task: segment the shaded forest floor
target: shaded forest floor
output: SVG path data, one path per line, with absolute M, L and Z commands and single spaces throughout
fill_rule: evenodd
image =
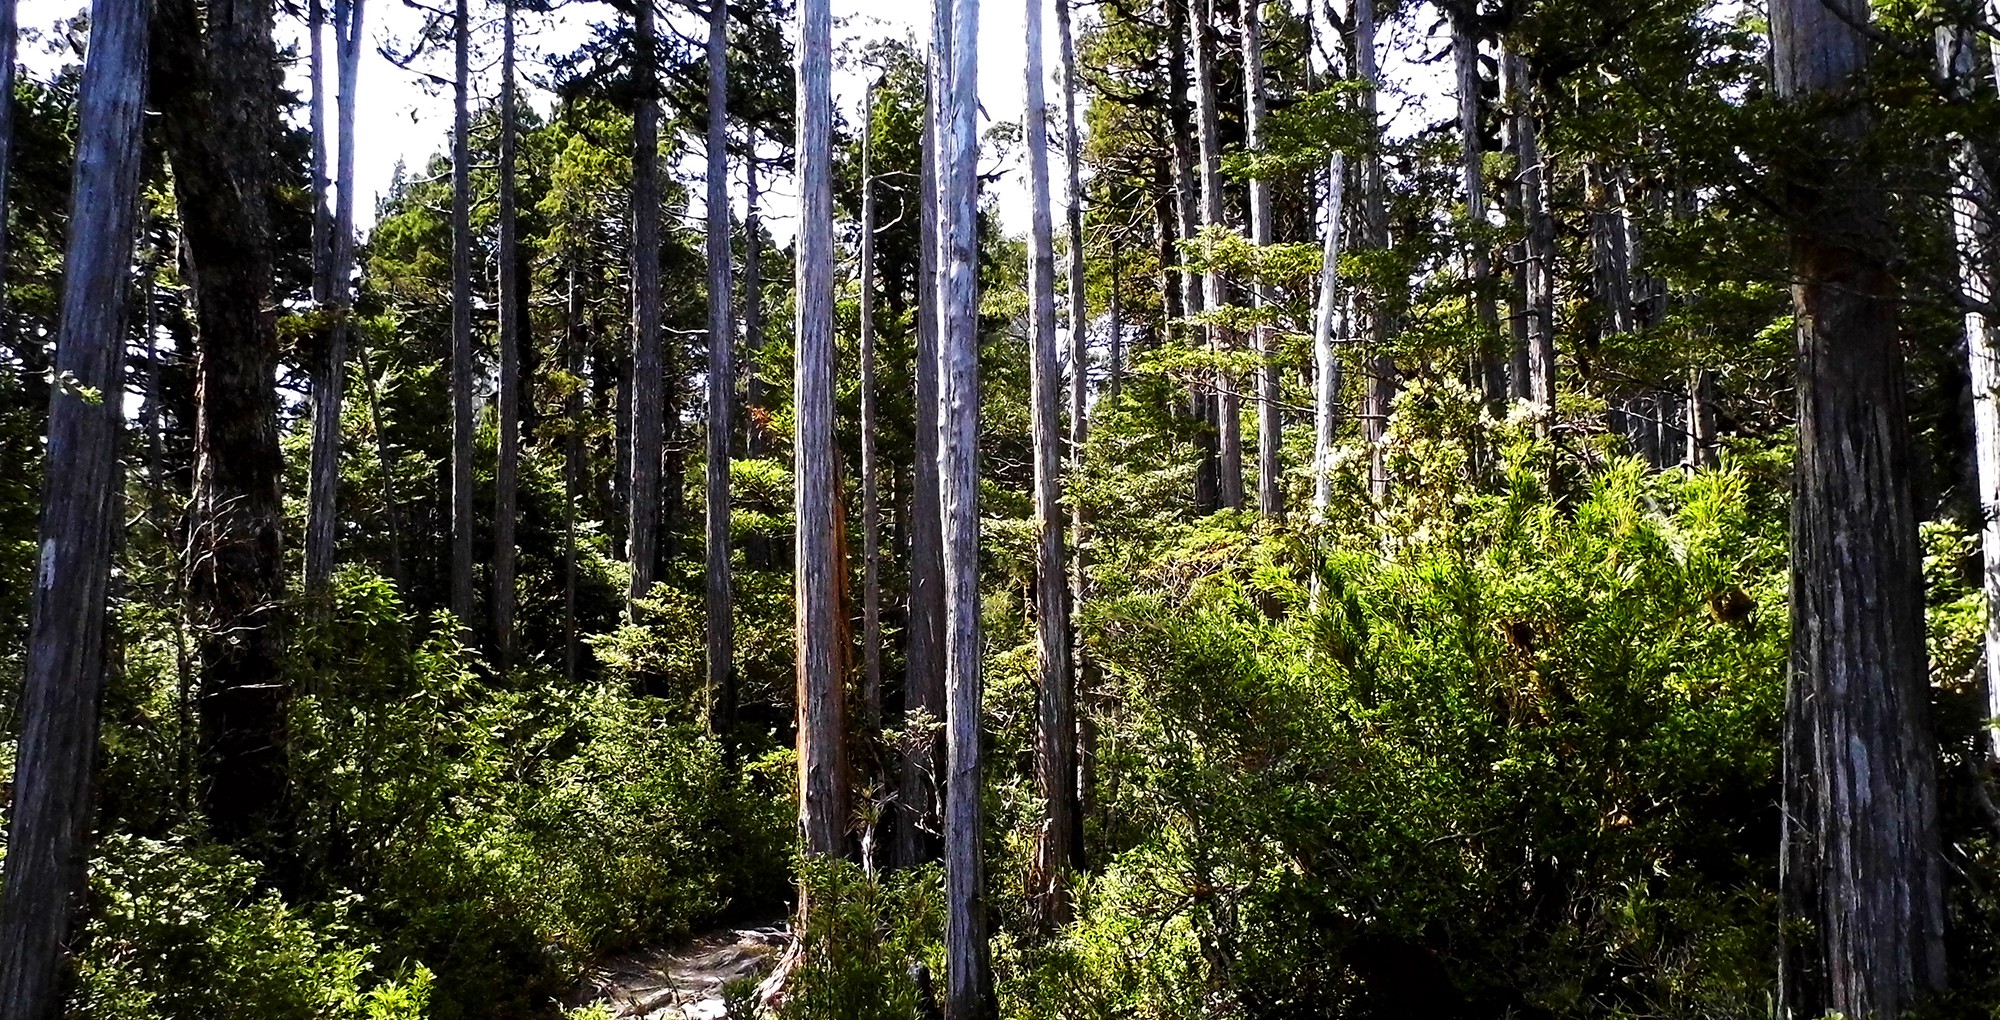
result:
M 720 1020 L 728 1015 L 727 991 L 733 985 L 745 999 L 754 994 L 754 987 L 777 963 L 790 939 L 789 929 L 781 924 L 754 928 L 725 928 L 699 935 L 673 950 L 647 949 L 613 955 L 593 965 L 564 1004 L 571 1007 L 599 1006 L 621 1020 Z

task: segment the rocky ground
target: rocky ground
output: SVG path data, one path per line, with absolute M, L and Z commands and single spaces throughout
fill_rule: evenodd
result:
M 788 929 L 782 926 L 724 930 L 699 936 L 678 949 L 637 951 L 608 958 L 591 968 L 565 1005 L 575 1007 L 602 1005 L 620 1020 L 721 1020 L 728 1016 L 725 988 L 738 982 L 745 1002 L 757 995 L 755 987 L 777 964 L 789 941 Z

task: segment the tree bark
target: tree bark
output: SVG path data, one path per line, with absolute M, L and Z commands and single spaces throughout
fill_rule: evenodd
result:
M 1385 174 L 1379 149 L 1383 139 L 1379 113 L 1379 76 L 1376 58 L 1377 26 L 1372 0 L 1352 0 L 1353 57 L 1355 69 L 1364 86 L 1360 94 L 1361 109 L 1368 125 L 1369 144 L 1361 170 L 1363 244 L 1370 249 L 1385 251 L 1390 247 Z M 1398 384 L 1398 370 L 1387 350 L 1391 332 L 1391 304 L 1388 292 L 1378 289 L 1366 314 L 1369 329 L 1363 430 L 1370 450 L 1370 490 L 1378 500 L 1386 497 L 1389 488 L 1385 443 L 1388 421 Z
M 1167 30 L 1163 37 L 1161 59 L 1167 70 L 1167 107 L 1168 141 L 1173 153 L 1173 188 L 1176 233 L 1169 263 L 1181 265 L 1179 306 L 1184 317 L 1197 318 L 1205 309 L 1201 278 L 1192 270 L 1180 248 L 1198 233 L 1197 188 L 1193 153 L 1190 147 L 1194 129 L 1187 101 L 1189 82 L 1186 61 L 1189 12 L 1200 0 L 1165 0 Z M 1196 428 L 1196 468 L 1193 494 L 1196 514 L 1210 514 L 1222 506 L 1215 396 L 1199 383 L 1190 385 L 1190 405 Z
M 312 197 L 310 293 L 314 312 L 323 317 L 313 326 L 320 361 L 311 367 L 311 435 L 309 456 L 307 526 L 303 552 L 305 589 L 309 595 L 321 595 L 330 582 L 333 569 L 337 510 L 340 386 L 341 365 L 334 363 L 334 324 L 326 318 L 332 286 L 331 215 L 327 202 L 329 188 L 326 145 L 326 94 L 324 48 L 325 9 L 323 0 L 310 0 L 307 5 L 310 161 L 310 180 Z
M 1792 658 L 1785 715 L 1783 833 L 1780 863 L 1780 1016 L 1844 1015 L 1894 1020 L 1945 982 L 1942 882 L 1935 779 L 1937 749 L 1930 731 L 1921 554 L 1911 488 L 1892 233 L 1881 182 L 1848 157 L 1872 128 L 1860 80 L 1867 70 L 1864 0 L 1772 0 L 1769 13 L 1776 93 L 1806 112 L 1817 143 L 1792 147 L 1779 168 L 1789 209 L 1798 340 L 1798 448 L 1792 518 Z
M 634 153 L 632 199 L 632 338 L 629 512 L 627 548 L 630 577 L 627 613 L 637 619 L 637 600 L 645 596 L 655 581 L 661 514 L 661 471 L 664 453 L 665 406 L 665 364 L 661 326 L 660 257 L 660 184 L 658 164 L 658 109 L 655 13 L 651 0 L 636 6 L 634 76 L 638 87 L 634 115 Z
M 766 417 L 763 413 L 766 399 L 760 359 L 763 342 L 762 237 L 760 216 L 759 161 L 756 154 L 754 129 L 749 132 L 749 152 L 745 167 L 746 180 L 745 251 L 743 275 L 744 364 L 745 386 L 745 450 L 748 457 L 764 457 L 768 452 Z M 751 562 L 763 565 L 758 559 Z
M 1334 327 L 1340 301 L 1339 259 L 1341 254 L 1346 172 L 1344 153 L 1335 152 L 1329 162 L 1329 185 L 1323 241 L 1322 260 L 1314 324 L 1315 391 L 1314 494 L 1313 507 L 1315 523 L 1326 523 L 1331 503 L 1334 448 L 1339 420 L 1339 392 L 1341 384 L 1341 365 L 1334 344 Z
M 1213 38 L 1214 0 L 1187 0 L 1193 59 L 1201 205 L 1201 228 L 1227 228 L 1222 191 L 1215 43 Z M 1214 375 L 1219 480 L 1218 495 L 1224 509 L 1241 509 L 1244 503 L 1240 397 L 1234 374 L 1219 366 Z M 1204 310 L 1212 315 L 1221 312 L 1227 301 L 1222 271 L 1211 264 L 1203 272 Z M 1211 354 L 1224 355 L 1232 346 L 1229 328 L 1212 321 L 1204 326 Z
M 1484 228 L 1488 223 L 1481 124 L 1478 18 L 1476 4 L 1469 0 L 1452 11 L 1453 41 L 1461 148 L 1461 184 L 1466 200 L 1466 221 L 1475 228 Z M 1468 272 L 1479 335 L 1478 382 L 1489 406 L 1498 409 L 1505 403 L 1507 358 L 1498 332 L 1498 315 L 1492 287 L 1492 267 L 1487 240 L 1475 236 L 1469 246 Z
M 1969 138 L 1954 138 L 1950 164 L 1956 178 L 1950 212 L 1958 262 L 1960 288 L 1972 306 L 1963 317 L 1973 409 L 1973 455 L 1981 518 L 1982 587 L 1988 606 L 1985 646 L 1987 694 L 1989 758 L 2000 761 L 2000 337 L 1992 320 L 1979 305 L 1990 305 L 2000 290 L 2000 242 L 1993 220 L 1992 183 L 1979 147 Z M 1940 30 L 1939 67 L 1962 95 L 1975 92 L 1978 66 L 1977 35 L 1971 30 Z
M 130 260 L 138 218 L 148 36 L 146 5 L 113 0 L 95 0 L 79 101 L 78 143 L 56 360 L 59 383 L 52 391 L 36 579 L 24 676 L 22 719 L 0 903 L 0 1020 L 53 1020 L 62 1008 L 61 956 L 84 877 L 100 699 L 105 674 L 106 616 L 120 484 L 118 454 Z
M 452 534 L 451 606 L 461 632 L 470 633 L 474 624 L 474 494 L 476 485 L 473 460 L 476 431 L 473 402 L 472 269 L 469 90 L 470 15 L 467 0 L 456 0 L 454 39 L 454 117 L 452 175 L 453 281 L 451 379 L 452 417 L 452 456 L 451 460 Z
M 563 600 L 564 642 L 564 676 L 573 685 L 578 678 L 580 648 L 577 612 L 578 574 L 577 507 L 584 495 L 583 475 L 586 459 L 583 439 L 585 409 L 582 385 L 572 384 L 573 388 L 565 400 L 564 527 L 564 593 Z M 568 268 L 565 332 L 565 365 L 570 374 L 580 380 L 584 370 L 584 352 L 587 344 L 586 323 L 578 270 L 582 257 L 580 252 L 571 252 Z
M 927 728 L 943 719 L 946 701 L 944 646 L 945 623 L 939 444 L 938 200 L 936 167 L 937 71 L 927 72 L 924 120 L 920 145 L 920 212 L 914 393 L 915 419 L 910 530 L 910 550 L 905 692 L 905 742 L 899 803 L 902 810 L 896 830 L 899 865 L 906 867 L 937 859 L 943 789 L 939 766 L 944 754 L 940 735 Z M 934 47 L 929 58 L 934 65 L 941 57 Z
M 523 299 L 516 211 L 516 189 L 515 0 L 502 0 L 502 61 L 498 182 L 498 272 L 497 301 L 499 362 L 493 568 L 494 632 L 498 663 L 503 672 L 513 666 L 515 647 L 515 602 L 516 526 L 521 407 L 520 362 Z
M 1526 360 L 1525 398 L 1543 410 L 1539 430 L 1547 435 L 1555 408 L 1556 377 L 1553 307 L 1555 241 L 1553 218 L 1550 213 L 1548 176 L 1539 142 L 1538 115 L 1534 112 L 1532 82 L 1521 57 L 1510 53 L 1506 58 L 1516 66 L 1511 78 L 1510 113 L 1515 123 L 1515 140 L 1524 224 Z
M 1276 331 L 1271 324 L 1259 319 L 1256 325 L 1255 345 L 1258 356 L 1258 503 L 1261 516 L 1276 521 L 1284 518 L 1279 462 L 1282 439 L 1280 411 L 1281 385 L 1276 363 Z M 1261 26 L 1257 3 L 1247 0 L 1240 5 L 1242 59 L 1244 74 L 1246 145 L 1253 154 L 1264 150 L 1267 107 Z M 1249 180 L 1251 243 L 1261 248 L 1273 243 L 1271 183 L 1260 175 Z M 1252 294 L 1259 311 L 1273 307 L 1277 299 L 1276 290 L 1259 279 Z
M 1035 835 L 1034 859 L 1028 885 L 1031 911 L 1042 930 L 1051 932 L 1070 918 L 1066 874 L 1077 869 L 1075 831 L 1080 817 L 1076 781 L 1075 676 L 1071 667 L 1069 613 L 1060 484 L 1062 469 L 1059 435 L 1060 378 L 1057 355 L 1053 237 L 1048 162 L 1048 117 L 1043 88 L 1041 2 L 1031 0 L 1026 6 L 1026 125 L 1030 198 L 1029 267 L 1031 413 L 1037 564 L 1034 601 L 1038 660 L 1037 722 L 1034 743 L 1036 782 L 1044 813 Z
M 213 0 L 198 12 L 193 0 L 160 0 L 155 6 L 153 85 L 175 179 L 196 318 L 196 462 L 190 538 L 190 614 L 200 639 L 203 806 L 217 836 L 240 844 L 262 836 L 281 843 L 286 761 L 282 623 L 285 588 L 280 547 L 280 468 L 275 385 L 278 345 L 272 294 L 274 271 L 272 220 L 275 174 L 271 161 L 278 124 L 278 66 L 269 0 Z
M 834 296 L 830 143 L 831 127 L 831 21 L 827 0 L 802 0 L 798 7 L 797 78 L 797 155 L 799 200 L 796 278 L 795 377 L 795 580 L 800 821 L 808 855 L 838 855 L 843 852 L 847 825 L 847 770 L 839 589 L 842 560 L 838 546 L 833 394 L 834 370 Z
M 17 0 L 0 0 L 0 97 L 8 100 L 0 105 L 0 224 L 10 223 L 10 188 L 15 121 L 12 98 L 15 90 L 18 23 Z M 0 347 L 12 347 L 14 339 L 4 285 L 0 287 Z M 11 250 L 6 230 L 0 230 L 0 282 L 9 278 Z
M 866 89 L 862 126 L 862 204 L 858 276 L 860 291 L 860 439 L 864 561 L 862 714 L 865 734 L 879 734 L 883 717 L 882 690 L 880 520 L 876 435 L 877 423 L 874 271 L 876 207 L 872 162 L 873 108 L 873 84 Z
M 708 364 L 706 380 L 708 413 L 705 476 L 705 587 L 708 724 L 711 734 L 722 734 L 734 726 L 733 669 L 734 628 L 731 565 L 731 413 L 735 389 L 732 251 L 728 189 L 727 112 L 728 0 L 710 0 L 708 47 L 709 79 L 707 149 Z
M 937 0 L 950 16 L 938 25 L 941 81 L 937 155 L 939 224 L 940 461 L 946 618 L 946 726 L 948 762 L 946 825 L 946 1020 L 989 1020 L 996 1015 L 986 923 L 981 770 L 982 663 L 978 565 L 979 382 L 978 375 L 977 113 L 978 0 Z

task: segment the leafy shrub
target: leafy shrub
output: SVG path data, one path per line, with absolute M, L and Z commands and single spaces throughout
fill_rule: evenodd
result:
M 114 834 L 103 841 L 92 869 L 89 912 L 70 1015 L 81 1020 L 140 1020 L 201 1017 L 213 1020 L 413 1020 L 426 1016 L 432 975 L 419 965 L 388 981 L 374 970 L 375 948 L 361 941 L 342 902 L 309 917 L 286 906 L 275 893 L 257 887 L 258 868 L 222 850 L 184 839 L 152 840 Z
M 931 974 L 942 974 L 939 946 L 943 928 L 941 872 L 932 866 L 879 879 L 868 875 L 850 861 L 810 857 L 801 862 L 799 872 L 808 908 L 798 964 L 787 987 L 788 997 L 778 1011 L 779 1020 L 911 1020 L 919 1015 L 921 991 L 911 970 L 921 963 Z

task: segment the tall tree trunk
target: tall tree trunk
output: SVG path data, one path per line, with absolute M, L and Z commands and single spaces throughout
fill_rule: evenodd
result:
M 2000 335 L 1992 318 L 1978 305 L 1990 305 L 2000 291 L 2000 240 L 1993 221 L 1992 185 L 1982 153 L 1971 138 L 1954 138 L 1951 165 L 1956 178 L 1951 207 L 1951 220 L 1958 257 L 1960 287 L 1972 306 L 1963 318 L 1973 410 L 1973 453 L 1981 519 L 1982 585 L 1988 607 L 1985 649 L 1989 726 L 1989 757 L 2000 761 Z M 1939 65 L 1962 96 L 1975 93 L 1979 40 L 1974 30 L 1940 29 Z
M 937 155 L 939 224 L 940 461 L 946 617 L 946 726 L 948 761 L 946 823 L 946 1020 L 989 1020 L 996 1015 L 987 933 L 983 857 L 981 729 L 982 701 L 980 602 L 978 584 L 978 495 L 979 449 L 977 169 L 978 0 L 949 0 L 949 20 L 938 24 L 941 81 Z
M 1086 277 L 1086 251 L 1083 224 L 1084 197 L 1081 182 L 1081 139 L 1076 116 L 1076 70 L 1071 7 L 1074 0 L 1054 0 L 1057 21 L 1064 123 L 1065 214 L 1068 250 L 1066 266 L 1069 297 L 1068 313 L 1070 377 L 1069 402 L 1069 456 L 1072 471 L 1080 468 L 1088 433 L 1087 397 L 1089 381 L 1087 331 L 1089 322 Z M 1076 594 L 1080 600 L 1082 528 L 1084 522 L 1079 517 L 1077 542 L 1079 590 Z
M 1194 86 L 1199 162 L 1202 228 L 1226 228 L 1222 187 L 1214 25 L 1214 0 L 1188 0 L 1191 50 L 1194 60 Z M 1214 375 L 1220 503 L 1226 509 L 1240 509 L 1244 503 L 1240 400 L 1236 379 L 1228 369 L 1219 367 Z M 1220 313 L 1227 301 L 1222 271 L 1211 264 L 1203 271 L 1203 309 L 1212 315 Z M 1211 354 L 1225 354 L 1231 347 L 1230 329 L 1215 321 L 1204 326 Z
M 1534 111 L 1532 80 L 1521 57 L 1511 53 L 1505 58 L 1516 66 L 1511 77 L 1510 112 L 1515 124 L 1515 141 L 1524 225 L 1524 239 L 1526 355 L 1525 398 L 1543 410 L 1539 429 L 1546 435 L 1551 423 L 1555 405 L 1556 353 L 1554 343 L 1553 299 L 1555 244 L 1553 217 L 1550 212 L 1548 175 L 1539 141 L 1538 115 Z
M 636 619 L 636 601 L 647 594 L 655 579 L 661 511 L 661 470 L 664 452 L 665 405 L 665 363 L 661 330 L 660 261 L 660 201 L 658 159 L 658 114 L 655 12 L 650 0 L 636 7 L 634 75 L 639 85 L 634 115 L 634 153 L 632 199 L 633 242 L 631 275 L 633 318 L 630 415 L 629 512 L 627 548 L 630 579 L 626 610 Z
M 731 224 L 728 190 L 727 34 L 728 0 L 711 0 L 707 49 L 709 72 L 707 155 L 708 356 L 706 394 L 708 413 L 705 476 L 705 586 L 708 723 L 711 734 L 726 733 L 734 724 L 733 669 L 734 630 L 731 567 L 731 413 L 735 390 Z
M 1521 104 L 1523 65 L 1514 51 L 1517 44 L 1502 37 L 1498 66 L 1501 109 L 1500 116 L 1503 149 L 1514 157 L 1515 171 L 1502 185 L 1502 199 L 1509 227 L 1518 229 L 1527 223 L 1522 170 L 1525 164 L 1520 158 L 1520 118 L 1515 114 Z M 1508 401 L 1527 401 L 1532 399 L 1529 378 L 1529 294 L 1527 242 L 1517 238 L 1509 244 L 1507 251 L 1509 270 L 1508 294 L 1509 304 Z
M 1384 252 L 1390 247 L 1385 174 L 1379 149 L 1384 137 L 1380 124 L 1378 91 L 1381 86 L 1376 58 L 1377 29 L 1373 0 L 1352 0 L 1353 61 L 1356 72 L 1364 85 L 1360 95 L 1361 110 L 1368 126 L 1369 145 L 1361 170 L 1363 245 Z M 1367 316 L 1369 334 L 1366 370 L 1367 386 L 1363 418 L 1364 431 L 1370 451 L 1370 490 L 1378 500 L 1388 493 L 1385 440 L 1392 403 L 1398 387 L 1398 369 L 1386 350 L 1391 336 L 1392 297 L 1384 290 L 1373 293 Z
M 312 327 L 320 361 L 311 367 L 311 429 L 306 538 L 303 551 L 305 589 L 310 596 L 323 594 L 333 574 L 337 511 L 339 410 L 341 398 L 338 388 L 342 366 L 333 363 L 334 324 L 326 318 L 332 285 L 331 214 L 328 204 L 325 61 L 323 39 L 325 24 L 324 0 L 311 0 L 307 3 L 310 163 L 312 203 L 310 252 L 311 268 L 310 292 L 314 312 L 323 317 Z
M 1717 464 L 1716 446 L 1715 371 L 1705 368 L 1696 368 L 1689 372 L 1690 394 L 1686 408 L 1687 434 L 1687 446 L 1684 466 L 1696 470 Z
M 286 781 L 286 687 L 282 676 L 284 576 L 280 547 L 280 467 L 275 384 L 278 347 L 274 308 L 273 156 L 278 120 L 278 68 L 270 0 L 213 0 L 198 11 L 192 0 L 159 0 L 155 6 L 153 85 L 174 176 L 195 306 L 197 411 L 195 482 L 191 514 L 189 599 L 202 662 L 201 727 L 204 808 L 216 835 L 238 843 L 269 835 L 277 843 Z
M 1199 232 L 1200 215 L 1197 209 L 1197 182 L 1191 145 L 1194 127 L 1187 101 L 1189 82 L 1186 61 L 1190 9 L 1201 0 L 1165 0 L 1167 30 L 1163 38 L 1162 60 L 1168 70 L 1167 105 L 1168 140 L 1173 152 L 1176 234 L 1171 263 L 1181 265 L 1179 305 L 1185 318 L 1198 317 L 1205 309 L 1201 278 L 1191 268 L 1180 247 Z M 1194 501 L 1197 514 L 1210 514 L 1222 506 L 1219 456 L 1215 418 L 1216 400 L 1208 387 L 1198 382 L 1190 385 L 1190 404 L 1196 426 L 1197 466 L 1194 485 Z
M 838 855 L 843 852 L 847 825 L 847 773 L 840 586 L 843 557 L 837 544 L 838 491 L 832 386 L 834 381 L 833 256 L 830 145 L 831 127 L 831 24 L 828 0 L 802 0 L 798 7 L 797 92 L 798 239 L 796 243 L 795 410 L 795 581 L 800 822 L 808 855 Z
M 455 77 L 452 177 L 453 281 L 451 377 L 452 421 L 451 493 L 452 509 L 451 609 L 462 632 L 470 633 L 473 627 L 474 585 L 475 480 L 473 459 L 476 432 L 473 395 L 475 353 L 472 332 L 472 262 L 469 91 L 470 14 L 467 0 L 456 0 L 454 39 Z
M 10 187 L 15 122 L 12 98 L 15 91 L 18 23 L 17 0 L 0 0 L 0 99 L 5 99 L 0 104 L 0 226 L 10 222 Z M 0 348 L 12 347 L 14 338 L 4 281 L 9 278 L 11 250 L 6 230 L 0 228 Z
M 880 516 L 877 450 L 875 436 L 877 425 L 874 271 L 876 207 L 872 162 L 873 106 L 874 86 L 866 88 L 862 126 L 862 204 L 858 276 L 860 289 L 860 439 L 864 561 L 862 710 L 864 731 L 871 735 L 879 733 L 883 717 L 882 707 Z
M 337 108 L 338 143 L 336 161 L 338 189 L 333 215 L 329 291 L 333 324 L 329 340 L 327 384 L 331 405 L 314 412 L 327 414 L 327 420 L 338 423 L 344 394 L 344 370 L 352 338 L 353 271 L 355 260 L 354 206 L 356 197 L 355 176 L 355 137 L 358 103 L 358 79 L 364 23 L 364 0 L 335 0 L 333 11 L 338 81 Z M 329 430 L 325 458 L 332 462 L 326 516 L 330 522 L 338 523 L 337 495 L 340 430 L 336 427 Z M 392 512 L 390 523 L 391 577 L 397 577 L 399 556 L 397 528 Z M 385 497 L 393 507 L 394 490 L 385 477 Z M 319 435 L 316 430 L 314 456 L 319 457 Z M 325 553 L 330 559 L 333 551 L 330 543 Z
M 1478 14 L 1475 0 L 1466 0 L 1452 11 L 1453 39 L 1461 149 L 1461 186 L 1466 198 L 1466 221 L 1476 228 L 1488 224 L 1481 121 Z M 1475 236 L 1469 248 L 1468 275 L 1473 290 L 1475 315 L 1479 329 L 1478 382 L 1490 407 L 1499 408 L 1506 400 L 1506 355 L 1498 330 L 1498 315 L 1492 287 L 1492 270 L 1488 242 Z
M 1107 374 L 1105 390 L 1101 400 L 1106 408 L 1115 408 L 1121 396 L 1125 364 L 1125 345 L 1122 296 L 1122 233 L 1114 232 L 1110 239 L 1110 277 L 1108 283 L 1107 336 Z
M 21 728 L 0 904 L 0 1020 L 53 1020 L 62 1008 L 61 953 L 84 876 L 93 767 L 98 750 L 98 702 L 104 681 L 105 626 L 120 482 L 118 458 L 129 274 L 138 210 L 148 34 L 145 5 L 115 0 L 95 0 L 80 96 L 78 143 L 56 360 L 60 378 L 74 382 L 53 388 L 51 400 L 37 573 L 24 675 Z
M 755 132 L 753 127 L 748 132 L 748 155 L 745 162 L 746 185 L 745 248 L 743 275 L 743 292 L 745 403 L 745 454 L 753 458 L 765 456 L 768 451 L 766 419 L 764 415 L 766 396 L 760 361 L 764 327 L 762 303 L 762 238 L 760 214 L 760 194 Z M 763 564 L 753 557 L 752 563 Z
M 379 469 L 382 475 L 384 515 L 388 536 L 388 551 L 387 572 L 390 579 L 399 585 L 403 585 L 401 530 L 398 475 L 383 423 L 379 395 L 365 344 L 356 346 L 357 365 L 362 374 L 372 437 Z
M 1593 163 L 1585 165 L 1586 203 L 1589 208 L 1592 260 L 1592 282 L 1598 315 L 1597 325 L 1606 333 L 1625 333 L 1635 329 L 1632 315 L 1629 226 L 1625 212 L 1625 190 L 1622 171 Z
M 577 612 L 578 570 L 577 506 L 584 496 L 583 474 L 586 456 L 583 439 L 585 410 L 582 387 L 574 385 L 565 401 L 564 524 L 564 673 L 566 680 L 573 684 L 577 680 L 580 653 Z M 585 314 L 579 280 L 578 267 L 582 260 L 580 252 L 572 252 L 569 258 L 565 326 L 565 368 L 572 376 L 581 379 L 587 340 Z
M 1852 92 L 1866 87 L 1866 0 L 1773 0 L 1769 12 L 1776 92 L 1811 117 L 1821 141 L 1789 150 L 1779 169 L 1789 207 L 1798 339 L 1798 448 L 1792 518 L 1792 658 L 1785 715 L 1783 833 L 1780 863 L 1780 1015 L 1817 1016 L 1828 1013 L 1893 1020 L 1945 982 L 1941 856 L 1937 825 L 1935 742 L 1931 735 L 1920 545 L 1911 491 L 1893 239 L 1881 182 L 1849 157 L 1873 128 L 1866 103 Z
M 905 693 L 905 740 L 899 801 L 902 813 L 896 828 L 899 866 L 911 866 L 938 858 L 937 835 L 942 832 L 942 740 L 932 726 L 943 719 L 946 701 L 944 636 L 945 624 L 939 445 L 940 409 L 938 291 L 939 286 L 936 145 L 938 51 L 933 47 L 926 79 L 925 112 L 920 145 L 920 215 L 914 391 L 915 420 L 912 481 Z
M 515 645 L 515 587 L 517 488 L 520 434 L 520 361 L 523 299 L 516 210 L 516 189 L 515 0 L 502 0 L 502 61 L 498 182 L 498 275 L 497 300 L 499 361 L 493 569 L 493 607 L 495 642 L 499 666 L 504 672 L 513 665 Z
M 1284 515 L 1280 485 L 1280 452 L 1282 441 L 1280 410 L 1281 388 L 1276 362 L 1276 334 L 1273 325 L 1259 318 L 1256 327 L 1256 349 L 1258 356 L 1258 432 L 1259 446 L 1258 501 L 1260 514 L 1269 519 L 1282 520 Z M 1247 146 L 1253 154 L 1263 151 L 1267 110 L 1261 26 L 1257 2 L 1246 0 L 1240 4 L 1241 40 L 1244 80 Z M 1272 211 L 1270 182 L 1258 175 L 1249 181 L 1251 244 L 1261 247 L 1272 244 Z M 1253 291 L 1255 306 L 1262 311 L 1276 304 L 1276 290 L 1260 280 Z
M 1037 537 L 1035 617 L 1038 657 L 1038 706 L 1034 744 L 1036 784 L 1045 811 L 1035 835 L 1035 850 L 1028 891 L 1032 913 L 1043 930 L 1051 931 L 1069 920 L 1067 873 L 1077 869 L 1075 832 L 1077 824 L 1075 676 L 1071 668 L 1069 614 L 1061 500 L 1060 403 L 1061 382 L 1057 358 L 1053 232 L 1048 164 L 1048 118 L 1043 86 L 1041 1 L 1026 3 L 1026 118 L 1031 222 L 1029 237 L 1031 428 L 1033 439 L 1034 508 Z
M 1336 151 L 1330 159 L 1328 200 L 1326 206 L 1321 269 L 1314 323 L 1315 420 L 1313 517 L 1316 522 L 1325 523 L 1331 504 L 1334 448 L 1339 419 L 1339 392 L 1341 384 L 1341 366 L 1334 344 L 1334 326 L 1340 303 L 1339 259 L 1341 255 L 1346 173 L 1345 154 Z

